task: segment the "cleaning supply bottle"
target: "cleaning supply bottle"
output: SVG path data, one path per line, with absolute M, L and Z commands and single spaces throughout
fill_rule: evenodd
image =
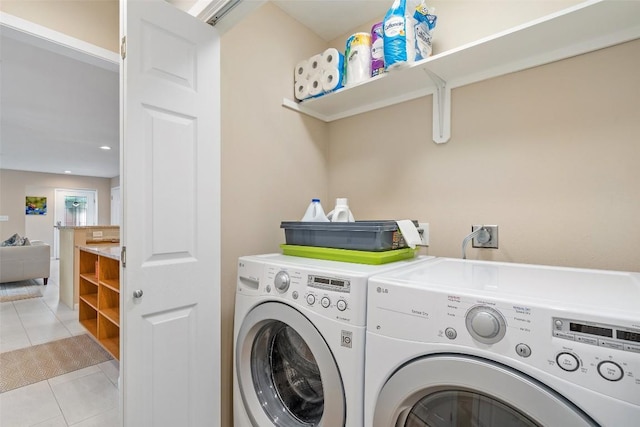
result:
M 335 207 L 327 216 L 331 222 L 355 222 L 354 218 L 348 206 L 348 198 L 337 198 Z
M 326 216 L 322 207 L 319 199 L 314 198 L 311 202 L 306 211 L 301 221 L 306 222 L 329 222 L 329 220 Z

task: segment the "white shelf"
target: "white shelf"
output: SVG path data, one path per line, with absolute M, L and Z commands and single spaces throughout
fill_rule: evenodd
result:
M 327 122 L 336 120 L 440 92 L 438 96 L 434 96 L 434 123 L 433 130 L 435 142 L 447 142 L 450 132 L 450 90 L 454 88 L 578 55 L 640 38 L 640 1 L 612 0 L 592 0 L 508 30 L 433 56 L 402 70 L 395 70 L 373 78 L 361 84 L 319 97 L 303 101 L 299 103 L 285 98 L 282 102 L 284 106 Z

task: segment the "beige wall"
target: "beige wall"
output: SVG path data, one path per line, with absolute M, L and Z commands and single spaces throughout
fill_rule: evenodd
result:
M 119 53 L 119 0 L 2 0 L 0 4 L 0 11 L 7 13 L 32 22 L 95 45 Z
M 106 225 L 110 224 L 110 179 L 78 176 L 31 172 L 0 169 L 0 215 L 9 215 L 9 221 L 0 223 L 0 240 L 4 240 L 16 233 L 34 240 L 44 240 L 53 246 L 55 189 L 59 188 L 70 189 L 96 189 L 98 194 L 98 225 Z M 48 211 L 46 215 L 38 216 L 25 216 L 25 196 L 42 196 L 47 197 Z
M 499 224 L 499 250 L 468 250 L 468 257 L 474 258 L 581 267 L 640 271 L 640 145 L 637 138 L 640 132 L 640 40 L 454 90 L 452 96 L 452 138 L 447 144 L 437 145 L 431 141 L 431 97 L 425 98 L 331 123 L 329 167 L 330 197 L 348 197 L 353 213 L 361 219 L 408 217 L 430 222 L 431 231 L 430 255 L 460 257 L 462 240 L 473 224 Z
M 293 97 L 292 71 L 298 58 L 308 57 L 325 49 L 326 44 L 271 4 L 267 4 L 223 36 L 221 45 L 222 69 L 222 285 L 222 342 L 223 426 L 232 426 L 232 374 L 233 320 L 237 257 L 245 255 L 279 251 L 279 245 L 283 240 L 283 231 L 279 228 L 281 220 L 299 220 L 312 197 L 327 198 L 329 178 L 327 174 L 328 128 L 326 124 L 281 107 L 283 96 Z

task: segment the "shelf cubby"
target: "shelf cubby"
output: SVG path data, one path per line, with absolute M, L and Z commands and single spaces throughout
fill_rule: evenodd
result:
M 120 268 L 119 261 L 110 256 L 100 255 L 98 251 L 80 248 L 79 267 L 79 320 L 93 338 L 105 348 L 114 358 L 119 360 L 120 328 Z

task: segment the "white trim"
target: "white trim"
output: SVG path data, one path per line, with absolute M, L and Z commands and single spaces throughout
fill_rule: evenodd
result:
M 89 43 L 23 19 L 0 11 L 0 25 L 3 35 L 32 45 L 59 54 L 115 72 L 119 72 L 119 56 L 117 53 Z

